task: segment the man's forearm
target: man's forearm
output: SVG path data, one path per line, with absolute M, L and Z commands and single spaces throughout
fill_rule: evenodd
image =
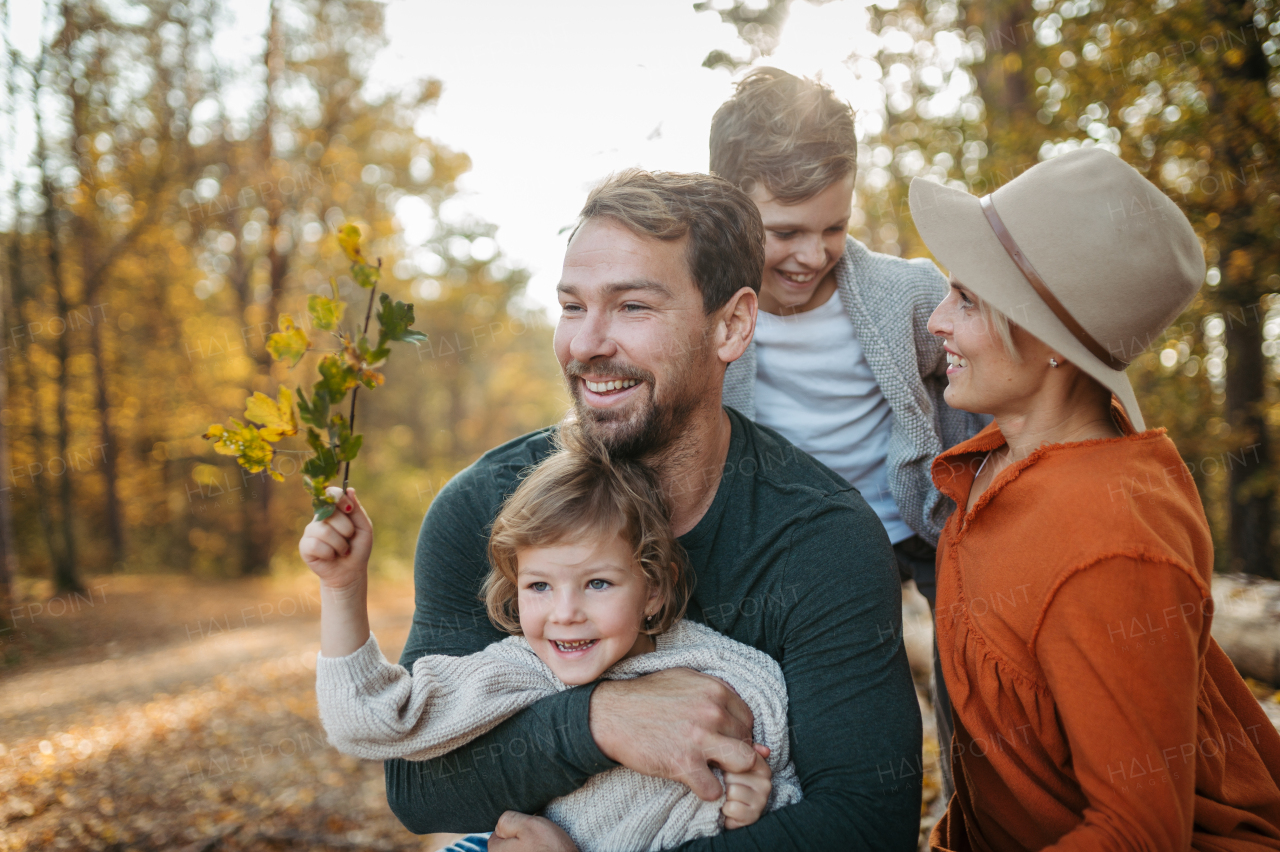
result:
M 784 808 L 765 814 L 753 825 L 694 840 L 676 847 L 677 852 L 803 852 L 816 849 L 858 852 L 909 851 L 917 848 L 920 805 L 920 786 L 918 782 L 885 791 L 874 797 L 849 791 L 842 793 L 821 793 Z
M 415 833 L 490 831 L 506 809 L 535 814 L 551 800 L 580 788 L 589 777 L 617 765 L 603 756 L 591 738 L 587 722 L 592 684 L 550 696 L 461 748 L 441 758 L 419 762 L 396 760 L 385 762 L 387 797 L 392 810 L 407 828 Z

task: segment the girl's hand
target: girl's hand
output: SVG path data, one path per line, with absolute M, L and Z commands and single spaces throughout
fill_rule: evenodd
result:
M 756 759 L 751 769 L 744 773 L 723 772 L 723 776 L 726 789 L 726 800 L 721 810 L 724 817 L 726 830 L 748 826 L 757 821 L 764 811 L 772 789 L 771 770 L 766 760 L 771 750 L 766 746 L 755 744 Z
M 306 527 L 299 545 L 299 552 L 307 566 L 319 577 L 322 586 L 338 590 L 345 590 L 367 579 L 368 562 L 372 547 L 372 524 L 356 496 L 354 488 L 348 488 L 345 496 L 337 486 L 327 490 L 338 497 L 336 511 L 322 522 L 314 520 Z

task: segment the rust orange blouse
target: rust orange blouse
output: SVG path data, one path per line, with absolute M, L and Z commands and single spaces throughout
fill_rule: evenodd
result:
M 963 511 L 977 469 L 988 452 L 1006 444 L 995 423 L 938 457 L 931 468 L 935 484 L 961 507 L 951 517 L 939 542 L 936 621 L 941 667 L 953 704 L 956 729 L 952 747 L 956 794 L 930 839 L 934 850 L 1231 850 L 1280 849 L 1280 738 L 1233 666 L 1210 635 L 1213 554 L 1207 521 L 1192 476 L 1162 429 L 1105 440 L 1043 446 L 1003 471 L 967 514 Z

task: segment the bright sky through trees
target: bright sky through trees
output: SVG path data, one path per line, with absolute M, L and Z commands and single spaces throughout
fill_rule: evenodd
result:
M 589 187 L 610 172 L 631 166 L 682 171 L 706 170 L 709 122 L 717 106 L 732 93 L 732 79 L 726 70 L 702 68 L 702 61 L 713 48 L 746 58 L 747 50 L 733 28 L 714 14 L 694 12 L 690 0 L 633 0 L 607 3 L 567 0 L 549 6 L 516 2 L 451 3 L 396 0 L 388 9 L 389 46 L 374 69 L 374 79 L 387 86 L 422 74 L 438 77 L 445 84 L 439 107 L 423 117 L 418 129 L 471 157 L 474 169 L 461 180 L 462 191 L 443 215 L 473 214 L 498 225 L 497 239 L 505 251 L 531 269 L 530 300 L 558 314 L 554 293 L 566 240 L 560 229 L 572 223 Z M 819 7 L 796 3 L 777 52 L 767 60 L 796 73 L 823 75 L 852 101 L 858 93 L 853 74 L 840 62 L 868 38 L 863 4 L 849 0 Z M 424 205 L 397 210 L 410 237 L 419 230 Z
M 471 157 L 474 169 L 461 180 L 461 193 L 442 210 L 444 217 L 482 219 L 498 225 L 497 241 L 509 256 L 532 271 L 528 300 L 558 314 L 555 295 L 565 241 L 562 229 L 571 224 L 590 186 L 611 172 L 631 166 L 684 171 L 707 168 L 707 132 L 714 109 L 731 94 L 733 80 L 727 70 L 702 68 L 702 60 L 715 48 L 745 59 L 748 51 L 733 27 L 713 13 L 697 13 L 689 0 L 559 1 L 551 6 L 504 0 L 457 3 L 440 0 L 392 0 L 386 13 L 389 45 L 376 60 L 369 82 L 377 89 L 400 89 L 416 78 L 430 75 L 444 81 L 440 105 L 423 115 L 417 130 Z M 854 0 L 823 4 L 795 3 L 776 51 L 764 61 L 796 73 L 821 76 L 859 110 L 859 134 L 879 132 L 884 106 L 880 66 L 872 59 L 879 39 L 867 31 L 865 4 Z M 256 60 L 261 55 L 267 4 L 258 0 L 229 0 L 215 44 L 220 57 L 244 56 L 252 75 L 224 81 L 221 104 L 194 112 L 195 121 L 213 118 L 220 107 L 230 119 L 249 115 L 262 101 Z M 411 196 L 396 209 L 408 242 L 421 243 L 433 225 L 429 207 Z M 14 5 L 14 40 L 29 56 L 36 52 L 37 17 Z

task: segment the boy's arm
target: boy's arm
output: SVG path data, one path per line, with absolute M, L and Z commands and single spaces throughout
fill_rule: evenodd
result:
M 407 828 L 416 833 L 490 831 L 506 809 L 535 813 L 552 799 L 580 788 L 591 776 L 615 767 L 597 748 L 588 728 L 588 708 L 593 685 L 570 689 L 544 698 L 465 746 L 431 761 L 388 760 L 385 765 L 388 805 Z M 506 636 L 490 624 L 478 595 L 488 568 L 485 552 L 488 530 L 506 494 L 487 468 L 477 465 L 456 476 L 434 499 L 421 528 L 415 562 L 416 607 L 412 627 L 400 663 L 408 668 L 426 654 L 464 655 L 473 653 Z

